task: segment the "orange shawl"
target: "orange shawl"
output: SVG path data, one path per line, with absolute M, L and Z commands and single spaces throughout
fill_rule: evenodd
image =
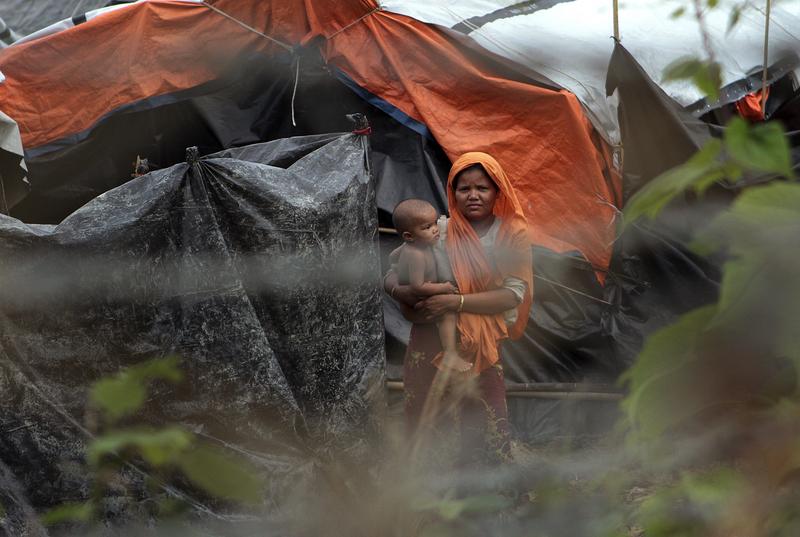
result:
M 447 227 L 446 248 L 460 292 L 470 294 L 499 288 L 507 277 L 518 277 L 528 285 L 523 301 L 517 308 L 517 320 L 513 326 L 507 327 L 502 313 L 494 315 L 482 315 L 463 312 L 458 315 L 458 329 L 461 339 L 461 349 L 464 356 L 475 364 L 473 371 L 477 374 L 499 361 L 498 344 L 508 337 L 515 339 L 521 336 L 526 325 L 532 300 L 533 281 L 531 248 L 527 220 L 512 185 L 499 163 L 490 155 L 479 152 L 469 152 L 455 160 L 448 177 L 447 191 L 450 214 Z M 480 164 L 498 187 L 498 193 L 492 213 L 503 220 L 494 247 L 496 271 L 486 255 L 475 232 L 467 219 L 458 211 L 452 185 L 456 174 L 474 164 Z

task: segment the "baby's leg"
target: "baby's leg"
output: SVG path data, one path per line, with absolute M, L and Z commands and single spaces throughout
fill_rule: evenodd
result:
M 444 369 L 453 369 L 460 372 L 465 372 L 471 369 L 472 365 L 460 356 L 457 349 L 457 317 L 455 313 L 447 313 L 439 320 L 438 326 L 439 336 L 444 350 L 441 364 Z
M 438 322 L 438 331 L 442 346 L 444 351 L 457 351 L 457 317 L 455 313 L 445 313 Z

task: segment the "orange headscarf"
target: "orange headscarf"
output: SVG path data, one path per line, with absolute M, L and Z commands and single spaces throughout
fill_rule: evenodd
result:
M 470 294 L 499 288 L 506 277 L 516 277 L 525 282 L 527 287 L 523 300 L 517 308 L 517 320 L 513 326 L 507 327 L 502 313 L 494 315 L 482 315 L 463 312 L 458 315 L 458 327 L 463 355 L 474 363 L 474 372 L 481 372 L 499 361 L 498 344 L 508 337 L 515 339 L 521 336 L 526 325 L 532 300 L 533 281 L 531 248 L 527 220 L 512 185 L 499 163 L 490 155 L 479 152 L 469 152 L 455 160 L 448 177 L 447 191 L 450 214 L 447 227 L 446 248 L 460 292 Z M 486 255 L 476 233 L 466 218 L 458 211 L 452 182 L 458 173 L 475 164 L 480 164 L 498 188 L 498 193 L 492 213 L 502 221 L 494 247 L 496 271 Z

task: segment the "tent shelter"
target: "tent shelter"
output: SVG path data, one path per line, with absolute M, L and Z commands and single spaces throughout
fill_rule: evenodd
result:
M 379 100 L 396 118 L 420 134 L 433 137 L 451 158 L 467 150 L 479 148 L 494 154 L 515 178 L 536 224 L 532 229 L 535 242 L 560 252 L 578 250 L 594 265 L 608 266 L 615 213 L 611 207 L 597 203 L 598 197 L 614 205 L 617 190 L 600 147 L 575 95 L 561 90 L 537 86 L 501 71 L 453 35 L 406 16 L 396 14 L 365 2 L 339 3 L 270 3 L 226 0 L 209 4 L 193 1 L 152 1 L 116 6 L 76 26 L 14 45 L 4 53 L 0 67 L 7 80 L 0 86 L 0 97 L 6 112 L 18 122 L 26 151 L 31 160 L 52 158 L 53 153 L 76 146 L 104 120 L 132 109 L 150 108 L 185 98 L 184 94 L 217 79 L 245 50 L 269 55 L 286 54 L 295 71 L 299 67 L 292 47 L 323 38 L 318 46 L 329 70 L 342 80 Z M 31 87 L 37 87 L 35 107 L 28 104 Z
M 422 197 L 446 212 L 443 180 L 449 161 L 466 150 L 482 150 L 495 155 L 513 179 L 530 217 L 532 243 L 535 249 L 536 301 L 527 337 L 505 349 L 510 383 L 612 381 L 634 356 L 644 336 L 679 313 L 712 298 L 716 290 L 714 267 L 685 253 L 685 232 L 670 238 L 664 229 L 640 231 L 655 242 L 616 237 L 617 214 L 629 193 L 659 170 L 676 163 L 707 135 L 702 128 L 680 134 L 682 145 L 657 164 L 624 137 L 642 138 L 633 128 L 644 115 L 652 112 L 651 131 L 671 140 L 691 121 L 675 103 L 690 104 L 700 97 L 684 84 L 654 85 L 666 63 L 698 48 L 695 21 L 686 18 L 670 24 L 662 1 L 628 2 L 621 7 L 622 36 L 633 56 L 613 47 L 610 3 L 585 0 L 419 2 L 408 0 L 328 2 L 301 0 L 149 0 L 97 9 L 41 29 L 0 52 L 0 109 L 18 124 L 28 172 L 26 187 L 18 165 L 10 214 L 30 223 L 57 223 L 80 206 L 130 179 L 137 159 L 146 158 L 152 167 L 164 168 L 183 161 L 185 146 L 197 145 L 203 154 L 278 138 L 343 130 L 342 114 L 359 110 L 368 114 L 373 126 L 372 151 L 378 213 L 383 225 L 396 202 L 408 197 Z M 711 30 L 722 50 L 724 82 L 734 81 L 758 64 L 762 33 L 756 15 L 749 13 L 740 27 L 727 37 L 722 23 L 712 18 Z M 776 10 L 771 64 L 798 40 L 797 7 L 786 5 Z M 391 343 L 402 343 L 404 326 L 388 303 L 385 311 Z M 621 72 L 607 89 L 607 70 L 613 53 Z M 617 114 L 620 99 L 628 114 L 621 122 Z M 390 359 L 389 376 L 399 381 L 397 369 Z M 15 176 L 2 168 L 4 184 Z

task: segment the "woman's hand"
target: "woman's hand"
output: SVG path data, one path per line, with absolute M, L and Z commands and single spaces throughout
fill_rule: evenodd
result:
M 431 296 L 426 299 L 421 301 L 416 304 L 415 309 L 420 312 L 425 319 L 430 320 L 435 319 L 449 312 L 455 312 L 458 308 L 461 301 L 461 296 L 457 294 L 441 294 Z

